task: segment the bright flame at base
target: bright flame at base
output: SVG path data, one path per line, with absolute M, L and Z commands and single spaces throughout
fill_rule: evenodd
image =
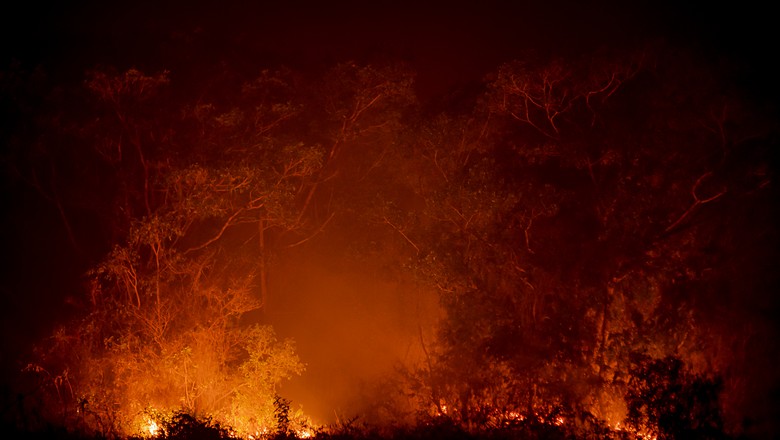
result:
M 149 432 L 150 436 L 156 436 L 159 431 L 159 427 L 157 423 L 153 420 L 149 420 L 147 426 L 147 431 Z
M 300 439 L 306 439 L 312 437 L 312 432 L 308 430 L 298 430 L 295 432 L 295 436 Z

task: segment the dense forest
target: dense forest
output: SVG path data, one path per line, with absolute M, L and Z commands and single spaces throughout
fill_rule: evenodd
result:
M 437 96 L 420 95 L 413 65 L 387 57 L 332 62 L 305 69 L 272 62 L 259 67 L 228 59 L 207 69 L 149 70 L 94 65 L 74 80 L 58 82 L 44 69 L 11 62 L 0 73 L 3 198 L 10 207 L 30 198 L 40 200 L 68 250 L 89 262 L 75 294 L 43 308 L 68 310 L 18 361 L 18 388 L 4 389 L 2 418 L 7 433 L 116 438 L 334 438 L 691 438 L 768 437 L 778 432 L 778 280 L 777 107 L 737 79 L 733 66 L 683 46 L 655 41 L 625 48 L 600 49 L 564 58 L 535 54 L 505 62 L 487 75 Z M 414 355 L 363 389 L 360 406 L 331 425 L 321 424 L 284 396 L 283 384 L 300 378 L 310 366 L 298 353 L 294 339 L 278 334 L 270 308 L 283 293 L 270 281 L 299 276 L 295 270 L 314 261 L 365 274 L 379 282 L 434 295 L 437 305 L 424 324 L 413 324 Z M 48 267 L 38 267 L 30 277 L 44 277 Z

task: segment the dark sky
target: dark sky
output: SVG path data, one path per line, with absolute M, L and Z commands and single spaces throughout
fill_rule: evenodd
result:
M 243 60 L 248 68 L 256 68 L 258 64 L 309 66 L 337 60 L 386 56 L 408 60 L 419 72 L 418 86 L 423 93 L 441 93 L 454 84 L 477 79 L 503 61 L 526 56 L 572 56 L 594 48 L 629 45 L 641 39 L 664 38 L 695 46 L 713 57 L 726 57 L 742 65 L 744 77 L 769 83 L 775 70 L 770 56 L 778 46 L 772 42 L 773 15 L 758 2 L 725 3 L 676 1 L 495 1 L 448 2 L 348 1 L 317 2 L 299 1 L 267 1 L 69 2 L 19 1 L 5 3 L 0 10 L 0 60 L 5 66 L 14 58 L 29 66 L 45 65 L 49 74 L 76 80 L 85 69 L 98 65 L 155 70 L 206 66 L 224 59 Z
M 525 57 L 575 56 L 599 47 L 617 47 L 648 39 L 663 38 L 699 49 L 705 57 L 737 65 L 735 76 L 756 98 L 772 103 L 778 95 L 777 69 L 772 67 L 778 44 L 772 43 L 773 15 L 753 2 L 740 2 L 739 10 L 709 2 L 585 2 L 478 1 L 468 2 L 365 2 L 256 1 L 252 2 L 83 2 L 13 1 L 0 5 L 0 72 L 17 63 L 29 71 L 39 66 L 51 83 L 81 82 L 85 70 L 97 66 L 114 66 L 120 70 L 135 67 L 147 71 L 171 70 L 172 76 L 212 67 L 225 60 L 248 69 L 283 64 L 302 69 L 316 68 L 346 59 L 371 60 L 386 57 L 407 60 L 418 72 L 418 92 L 425 97 L 437 96 L 482 77 L 504 61 Z M 0 355 L 4 375 L 19 366 L 13 360 L 62 313 L 66 296 L 78 294 L 80 273 L 97 257 L 88 253 L 75 257 L 53 206 L 31 189 L 3 187 L 0 298 L 3 340 Z
M 634 1 L 567 2 L 497 1 L 445 2 L 336 1 L 330 2 L 279 1 L 231 2 L 63 2 L 52 5 L 43 1 L 5 3 L 1 14 L 3 62 L 13 56 L 31 64 L 41 63 L 78 76 L 84 68 L 103 63 L 123 67 L 171 68 L 174 63 L 185 61 L 177 50 L 188 43 L 201 50 L 194 63 L 214 62 L 223 57 L 245 58 L 248 63 L 267 62 L 312 63 L 382 54 L 405 58 L 418 66 L 425 85 L 446 85 L 450 81 L 474 78 L 499 62 L 533 51 L 542 54 L 572 55 L 595 46 L 629 44 L 639 37 L 658 36 L 691 41 L 706 48 L 758 61 L 768 48 L 772 22 L 766 10 L 746 2 L 731 6 L 705 2 L 656 2 Z

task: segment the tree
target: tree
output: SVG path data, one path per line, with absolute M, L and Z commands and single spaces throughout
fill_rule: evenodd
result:
M 212 243 L 179 250 L 176 245 L 192 234 L 192 223 L 224 215 L 225 201 L 218 197 L 210 200 L 199 197 L 196 181 L 191 181 L 191 191 L 177 200 L 176 210 L 137 222 L 127 244 L 115 248 L 104 263 L 92 272 L 93 287 L 88 306 L 89 314 L 76 325 L 60 330 L 52 353 L 63 357 L 59 360 L 73 387 L 72 394 L 62 403 L 90 428 L 107 433 L 121 432 L 130 433 L 142 427 L 144 410 L 171 411 L 181 407 L 194 415 L 207 414 L 246 433 L 272 423 L 273 396 L 279 381 L 303 370 L 290 341 L 278 342 L 269 327 L 244 327 L 239 324 L 242 315 L 261 306 L 253 287 L 256 271 L 256 247 L 233 248 L 212 238 Z M 195 201 L 201 210 L 185 207 Z
M 246 433 L 273 425 L 273 397 L 280 381 L 304 370 L 290 341 L 278 341 L 270 327 L 240 325 L 242 316 L 263 306 L 265 291 L 266 231 L 271 228 L 292 229 L 297 225 L 296 186 L 318 166 L 318 151 L 299 144 L 289 145 L 263 138 L 250 156 L 205 166 L 164 156 L 172 151 L 143 154 L 147 145 L 138 134 L 134 143 L 143 173 L 127 181 L 142 188 L 141 212 L 134 217 L 125 239 L 88 275 L 91 287 L 84 304 L 85 314 L 76 324 L 61 328 L 33 369 L 42 373 L 55 372 L 47 377 L 60 397 L 51 404 L 61 408 L 67 423 L 84 424 L 85 429 L 110 434 L 139 432 L 149 411 L 171 411 L 181 408 L 194 415 L 207 414 Z M 117 117 L 133 131 L 155 138 L 142 123 L 137 124 L 123 114 L 118 96 L 109 92 L 142 85 L 147 77 L 131 71 L 117 80 L 103 78 L 100 89 L 117 108 Z M 70 385 L 67 394 L 60 393 L 59 384 L 64 380 Z
M 616 428 L 626 418 L 631 377 L 630 358 L 638 353 L 657 359 L 676 357 L 693 371 L 686 381 L 725 374 L 745 355 L 723 356 L 712 336 L 727 328 L 717 318 L 728 308 L 745 310 L 751 308 L 735 300 L 744 290 L 736 285 L 727 293 L 717 287 L 742 270 L 718 257 L 729 253 L 735 236 L 754 243 L 753 232 L 771 230 L 771 213 L 750 219 L 742 214 L 754 210 L 765 212 L 772 195 L 765 178 L 776 123 L 749 118 L 750 106 L 736 93 L 718 94 L 722 81 L 697 65 L 680 65 L 681 54 L 665 48 L 641 52 L 642 56 L 609 59 L 594 57 L 589 63 L 509 64 L 501 67 L 470 114 L 444 115 L 425 123 L 413 147 L 417 173 L 400 180 L 424 203 L 424 211 L 392 202 L 384 218 L 399 242 L 407 244 L 412 268 L 426 282 L 440 290 L 447 315 L 430 363 L 419 371 L 420 389 L 433 413 L 443 413 L 445 402 L 451 416 L 467 424 L 484 427 L 490 419 L 485 413 L 539 417 L 559 411 L 590 411 Z M 755 253 L 743 253 L 743 258 L 755 262 L 775 253 L 756 243 Z M 728 338 L 748 340 L 755 330 L 739 331 Z M 761 334 L 772 333 L 763 321 Z
M 772 322 L 753 312 L 760 307 L 777 308 L 767 296 L 778 280 L 765 263 L 777 258 L 776 245 L 772 152 L 776 145 L 777 123 L 764 117 L 699 60 L 686 65 L 689 55 L 659 47 L 636 52 L 538 64 L 511 62 L 500 67 L 465 104 L 442 111 L 417 105 L 410 72 L 400 66 L 340 64 L 316 79 L 281 69 L 193 94 L 167 83 L 167 76 L 92 74 L 102 117 L 85 132 L 102 133 L 95 151 L 123 177 L 114 197 L 125 209 L 126 227 L 110 254 L 90 274 L 91 286 L 82 323 L 58 333 L 51 354 L 35 368 L 49 380 L 55 400 L 106 432 L 125 426 L 149 406 L 212 414 L 246 432 L 273 422 L 273 394 L 278 381 L 302 369 L 289 344 L 276 341 L 269 328 L 239 326 L 241 316 L 267 304 L 267 276 L 274 254 L 321 239 L 330 250 L 347 248 L 393 268 L 388 273 L 438 290 L 445 314 L 435 341 L 419 336 L 425 359 L 402 386 L 421 415 L 447 418 L 470 430 L 530 423 L 563 433 L 561 426 L 592 426 L 599 431 L 665 432 L 660 413 L 674 413 L 677 426 L 719 428 L 712 401 L 722 405 L 725 430 L 740 424 L 738 408 L 749 390 L 731 371 L 749 372 L 751 356 L 773 353 Z M 685 420 L 675 408 L 638 409 L 637 403 L 676 388 L 695 394 L 702 409 Z M 167 90 L 174 98 L 150 110 L 148 90 Z M 123 142 L 129 142 L 135 154 L 118 153 Z M 651 390 L 651 376 L 669 386 Z M 132 390 L 126 377 L 145 385 Z M 81 392 L 83 406 L 72 403 Z
M 397 138 L 405 121 L 404 116 L 416 102 L 412 87 L 412 73 L 400 64 L 373 66 L 350 62 L 339 64 L 326 72 L 310 99 L 315 111 L 311 116 L 312 137 L 322 140 L 326 151 L 321 167 L 304 187 L 300 217 L 308 213 L 318 191 L 325 185 L 330 191 L 330 195 L 321 198 L 330 206 L 334 206 L 353 215 L 362 211 L 354 208 L 356 203 L 366 203 L 361 200 L 374 187 L 366 188 L 375 179 L 367 179 L 381 173 L 386 156 L 397 143 Z M 314 213 L 314 218 L 326 217 L 329 211 L 321 207 Z M 369 189 L 361 194 L 361 189 Z
M 710 439 L 724 437 L 722 433 L 722 422 L 718 403 L 719 383 L 699 377 L 688 377 L 679 360 L 671 357 L 652 360 L 645 356 L 638 356 L 634 361 L 627 399 L 629 408 L 627 421 L 639 431 L 648 426 L 652 430 L 648 434 L 655 435 L 662 439 L 669 438 L 703 438 Z
M 120 75 L 93 71 L 87 84 L 98 97 L 97 112 L 109 111 L 103 120 L 87 127 L 92 132 L 105 133 L 94 146 L 110 167 L 116 167 L 122 184 L 116 195 L 128 209 L 129 226 L 120 243 L 88 275 L 90 287 L 80 322 L 60 329 L 32 367 L 59 397 L 50 401 L 67 423 L 107 434 L 139 432 L 152 415 L 181 409 L 194 416 L 206 415 L 245 434 L 274 428 L 274 397 L 280 381 L 304 371 L 290 341 L 278 341 L 269 327 L 241 325 L 241 318 L 249 312 L 265 307 L 270 255 L 286 247 L 300 245 L 322 231 L 333 216 L 309 209 L 328 173 L 339 171 L 340 150 L 350 146 L 360 160 L 378 161 L 355 148 L 385 134 L 398 117 L 394 103 L 409 99 L 409 79 L 386 70 L 346 65 L 333 70 L 324 83 L 331 93 L 323 104 L 307 97 L 308 90 L 291 89 L 292 74 L 265 71 L 238 89 L 228 88 L 228 102 L 208 102 L 209 95 L 201 95 L 196 103 L 171 99 L 154 101 L 161 107 L 150 109 L 149 102 L 168 82 L 166 73 L 151 78 L 134 69 Z M 308 139 L 320 137 L 333 142 L 328 151 Z M 282 130 L 287 123 L 299 128 L 311 124 L 313 130 Z M 319 117 L 328 122 L 322 127 L 303 118 Z M 134 150 L 130 158 L 122 148 L 126 138 Z M 59 392 L 64 379 L 70 386 L 68 396 Z

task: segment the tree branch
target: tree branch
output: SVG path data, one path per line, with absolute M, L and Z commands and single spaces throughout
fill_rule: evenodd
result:
M 384 221 L 399 233 L 416 251 L 418 255 L 420 253 L 420 249 L 402 230 L 387 219 L 386 215 L 385 217 L 383 217 Z
M 242 208 L 238 210 L 230 217 L 228 219 L 217 234 L 213 237 L 204 243 L 198 246 L 189 249 L 184 252 L 186 254 L 202 249 L 217 241 L 222 236 L 229 226 L 233 225 L 233 220 L 241 213 L 245 210 Z
M 692 187 L 691 193 L 694 199 L 693 203 L 680 217 L 664 230 L 665 235 L 674 229 L 686 219 L 695 209 L 704 204 L 714 201 L 726 193 L 725 189 L 710 197 L 704 199 L 700 199 L 697 193 L 697 189 L 704 179 L 712 175 L 712 172 L 707 172 L 699 177 Z

